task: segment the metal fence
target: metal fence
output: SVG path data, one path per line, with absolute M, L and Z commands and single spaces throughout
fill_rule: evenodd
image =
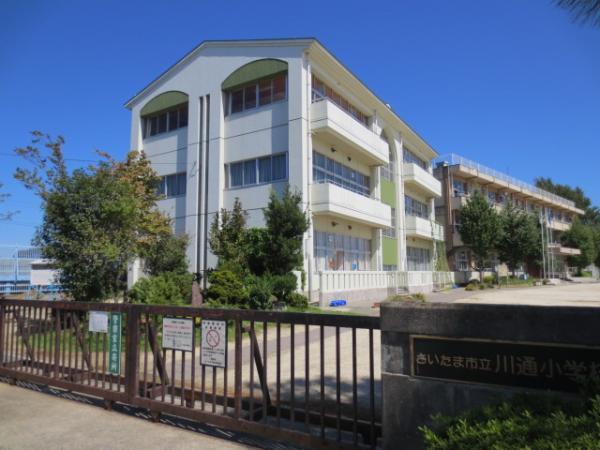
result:
M 0 300 L 0 375 L 54 386 L 103 398 L 108 408 L 116 401 L 147 408 L 156 420 L 162 412 L 311 447 L 376 447 L 381 434 L 381 391 L 379 318 L 331 314 L 315 314 L 120 304 Z M 229 335 L 225 369 L 201 364 L 202 323 L 206 320 L 225 321 Z M 189 351 L 166 349 L 162 326 L 164 317 L 192 320 L 193 337 Z M 108 333 L 89 331 L 90 311 L 109 312 L 111 329 Z

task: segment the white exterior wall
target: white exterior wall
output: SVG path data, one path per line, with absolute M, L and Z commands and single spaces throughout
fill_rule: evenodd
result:
M 131 149 L 144 150 L 160 176 L 187 171 L 186 196 L 159 201 L 159 208 L 174 218 L 174 231 L 187 234 L 190 240 L 187 254 L 191 272 L 215 265 L 216 259 L 208 252 L 207 262 L 203 261 L 206 230 L 204 210 L 208 212 L 208 227 L 220 208 L 231 209 L 237 197 L 248 214 L 248 226 L 264 225 L 262 209 L 267 205 L 270 190 L 282 191 L 286 182 L 231 189 L 225 187 L 225 165 L 234 162 L 284 152 L 288 155 L 288 184 L 302 193 L 303 207 L 310 213 L 311 225 L 304 242 L 304 270 L 310 275 L 313 263 L 313 235 L 315 229 L 326 230 L 332 221 L 325 216 L 311 216 L 312 150 L 316 150 L 369 176 L 371 180 L 371 198 L 380 201 L 380 178 L 378 165 L 353 153 L 350 161 L 343 150 L 331 154 L 328 144 L 312 134 L 310 125 L 311 97 L 311 74 L 315 69 L 321 78 L 358 107 L 372 115 L 371 129 L 379 136 L 384 128 L 397 161 L 396 198 L 398 257 L 398 270 L 406 269 L 406 243 L 404 213 L 404 184 L 402 180 L 402 131 L 387 123 L 380 117 L 390 112 L 384 110 L 380 113 L 368 105 L 372 100 L 336 81 L 336 75 L 314 61 L 305 41 L 276 43 L 248 42 L 238 45 L 215 43 L 204 47 L 194 58 L 186 58 L 128 104 L 132 112 L 131 135 Z M 225 117 L 222 83 L 230 74 L 247 63 L 264 58 L 276 58 L 288 63 L 287 100 L 271 104 Z M 169 91 L 181 91 L 189 96 L 188 127 L 142 139 L 140 112 L 145 104 L 160 94 Z M 382 229 L 376 226 L 370 227 L 346 217 L 340 221 L 339 216 L 335 221 L 351 226 L 352 233 L 372 240 L 372 270 L 382 270 Z M 208 204 L 204 205 L 204 166 L 208 153 Z M 315 286 L 316 280 L 308 276 L 308 289 Z M 207 96 L 210 96 L 210 110 L 207 115 Z M 200 117 L 208 118 L 208 129 Z

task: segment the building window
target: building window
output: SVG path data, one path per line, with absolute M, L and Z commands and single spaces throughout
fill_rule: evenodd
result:
M 382 166 L 381 169 L 381 177 L 389 181 L 394 182 L 394 176 L 396 163 L 393 157 L 393 152 L 390 148 L 389 155 L 389 163 Z
M 467 183 L 460 180 L 453 180 L 453 193 L 454 197 L 460 197 L 468 195 L 468 190 Z
M 370 197 L 370 177 L 359 172 L 349 167 L 315 151 L 313 154 L 313 183 L 317 184 L 324 183 L 331 183 L 339 186 L 343 188 L 357 193 L 367 197 Z
M 163 176 L 161 177 L 157 191 L 158 194 L 169 198 L 186 195 L 186 185 L 187 179 L 186 172 L 179 173 Z
M 368 128 L 369 122 L 368 116 L 362 113 L 359 109 L 354 106 L 346 99 L 314 75 L 312 77 L 312 102 L 320 101 L 324 99 L 328 99 L 344 110 L 361 123 Z
M 413 163 L 419 166 L 425 170 L 428 170 L 429 165 L 427 162 L 420 158 L 414 153 L 406 148 L 404 148 L 403 151 L 403 161 L 406 163 Z
M 315 270 L 318 271 L 343 270 L 370 270 L 371 264 L 371 240 L 339 234 L 317 231 L 315 231 L 314 236 Z
M 142 117 L 142 124 L 143 138 L 145 138 L 170 131 L 180 128 L 187 127 L 188 123 L 188 103 L 168 110 Z
M 429 219 L 429 209 L 428 205 L 413 198 L 405 194 L 405 213 L 408 215 L 419 217 L 426 219 Z
M 467 252 L 465 251 L 459 251 L 456 255 L 456 267 L 458 271 L 467 271 L 469 270 L 468 263 L 468 259 Z
M 407 267 L 408 271 L 432 271 L 431 254 L 429 249 L 414 247 L 407 246 Z
M 384 237 L 385 236 L 391 238 L 395 238 L 397 237 L 396 230 L 396 210 L 395 208 L 391 208 L 391 227 L 389 228 L 384 228 L 382 232 Z
M 258 158 L 232 163 L 226 165 L 226 171 L 227 179 L 226 186 L 230 188 L 249 186 L 279 181 L 283 181 L 287 179 L 287 153 L 280 154 Z
M 239 87 L 227 92 L 226 101 L 226 115 L 232 114 L 256 108 L 257 107 L 284 100 L 287 98 L 287 73 L 280 73 L 280 74 L 259 80 L 247 85 Z

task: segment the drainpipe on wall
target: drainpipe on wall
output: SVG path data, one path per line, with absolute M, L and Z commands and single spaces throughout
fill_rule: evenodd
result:
M 312 241 L 313 233 L 313 223 L 311 209 L 311 196 L 312 174 L 312 147 L 311 124 L 310 118 L 312 90 L 311 85 L 311 67 L 309 57 L 309 53 L 305 52 L 304 56 L 306 63 L 306 101 L 307 133 L 307 174 L 306 183 L 307 213 L 310 221 L 306 243 L 306 248 L 305 253 L 308 257 L 307 266 L 308 272 L 307 276 L 308 290 L 308 299 L 310 303 L 312 299 L 313 278 L 313 257 L 311 249 L 309 247 Z

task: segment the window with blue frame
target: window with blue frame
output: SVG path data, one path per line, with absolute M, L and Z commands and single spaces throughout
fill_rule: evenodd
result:
M 313 183 L 317 184 L 324 183 L 331 183 L 339 186 L 343 188 L 357 193 L 367 197 L 370 197 L 370 177 L 359 172 L 322 154 L 315 151 L 313 154 Z
M 168 198 L 186 195 L 186 188 L 187 176 L 186 172 L 179 173 L 162 176 L 157 189 L 157 193 Z
M 265 157 L 257 158 L 231 163 L 226 166 L 227 182 L 227 188 L 233 188 L 244 187 L 287 180 L 288 173 L 287 166 L 287 152 L 274 155 L 270 155 Z

